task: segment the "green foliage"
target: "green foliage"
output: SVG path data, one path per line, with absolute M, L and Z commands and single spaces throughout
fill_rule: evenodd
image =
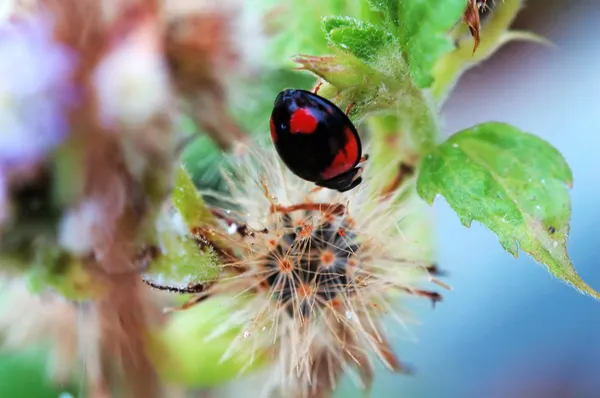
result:
M 227 351 L 240 335 L 241 329 L 236 327 L 224 331 L 214 338 L 208 338 L 224 325 L 235 311 L 239 302 L 245 297 L 226 297 L 222 296 L 209 299 L 183 312 L 174 313 L 169 319 L 168 325 L 153 335 L 153 341 L 151 349 L 151 356 L 160 375 L 166 381 L 197 388 L 210 388 L 234 379 L 243 371 L 248 372 L 259 369 L 266 364 L 264 357 L 254 355 L 252 351 L 252 341 L 248 341 L 248 349 L 227 358 L 223 359 Z
M 181 215 L 188 227 L 200 226 L 209 223 L 213 222 L 213 216 L 210 210 L 205 206 L 202 198 L 192 181 L 186 170 L 180 166 L 175 181 L 175 185 L 172 196 L 172 200 L 175 207 Z
M 348 17 L 328 17 L 323 20 L 323 28 L 326 33 L 327 40 L 333 45 L 343 51 L 347 51 L 360 59 L 367 61 L 375 61 L 381 50 L 391 43 L 392 36 L 382 28 L 373 25 L 369 23 L 360 21 L 356 19 Z
M 215 222 L 212 212 L 205 204 L 187 172 L 184 168 L 180 167 L 177 173 L 172 198 L 173 203 L 185 226 L 186 233 L 182 234 L 176 222 L 163 213 L 157 223 L 157 231 L 158 239 L 163 250 L 160 256 L 151 263 L 146 275 L 159 280 L 182 281 L 195 284 L 210 281 L 217 277 L 220 271 L 218 257 L 209 245 L 200 247 L 189 231 L 195 227 L 205 227 Z
M 323 25 L 329 44 L 364 60 L 377 63 L 384 67 L 398 67 L 392 63 L 393 58 L 401 54 L 416 86 L 420 88 L 427 88 L 433 83 L 432 70 L 436 61 L 442 56 L 453 49 L 453 43 L 447 33 L 459 20 L 467 5 L 467 0 L 426 1 L 412 0 L 400 1 L 388 0 L 384 1 L 372 0 L 368 3 L 381 14 L 377 25 L 346 17 L 329 17 L 324 19 Z M 391 48 L 386 52 L 380 51 L 390 44 Z
M 392 12 L 397 10 L 398 26 L 397 30 L 399 39 L 415 83 L 420 88 L 430 87 L 433 82 L 432 69 L 435 63 L 440 57 L 453 49 L 453 45 L 447 33 L 460 19 L 467 4 L 467 0 L 423 1 L 415 0 L 398 1 L 397 7 L 391 7 Z M 397 19 L 392 14 L 391 19 Z
M 314 73 L 328 83 L 322 90 L 322 94 L 331 98 L 342 107 L 353 104 L 350 116 L 356 123 L 376 114 L 392 114 L 396 116 L 399 129 L 395 134 L 408 134 L 421 152 L 429 149 L 440 139 L 436 117 L 436 105 L 427 93 L 421 89 L 433 84 L 433 68 L 438 58 L 453 49 L 452 41 L 447 32 L 459 21 L 466 5 L 466 0 L 450 0 L 437 2 L 384 0 L 372 0 L 367 3 L 379 17 L 364 21 L 348 17 L 328 17 L 323 19 L 323 29 L 330 45 L 335 52 L 334 56 L 299 56 L 293 59 L 305 69 Z
M 321 18 L 330 15 L 349 15 L 360 16 L 368 14 L 364 0 L 291 0 L 283 2 L 279 0 L 257 0 L 252 4 L 255 8 L 265 12 L 270 12 L 270 17 L 267 24 L 275 33 L 270 43 L 268 51 L 270 59 L 275 66 L 282 66 L 289 67 L 289 57 L 295 54 L 308 53 L 322 55 L 328 53 L 327 41 L 324 37 L 320 28 Z
M 42 293 L 45 289 L 50 288 L 69 300 L 80 301 L 96 298 L 106 292 L 106 287 L 103 282 L 96 279 L 89 271 L 85 269 L 82 262 L 55 247 L 51 250 L 39 250 L 38 255 L 43 256 L 36 265 L 29 270 L 27 274 L 28 280 L 28 286 L 33 293 Z
M 213 249 L 208 246 L 203 247 L 199 247 L 196 241 L 189 235 L 182 235 L 176 229 L 171 220 L 164 220 L 159 220 L 158 236 L 163 253 L 150 264 L 149 268 L 145 274 L 152 280 L 169 281 L 173 283 L 181 283 L 185 280 L 185 284 L 199 284 L 214 280 L 218 275 L 220 271 L 219 259 Z
M 505 42 L 516 39 L 543 41 L 535 35 L 507 30 L 522 4 L 522 0 L 508 0 L 498 4 L 482 28 L 482 41 L 476 56 L 472 54 L 473 42 L 461 19 L 467 4 L 467 0 L 422 1 L 418 0 L 366 0 L 379 19 L 371 18 L 368 22 L 346 17 L 328 17 L 323 20 L 323 28 L 335 55 L 325 57 L 303 55 L 295 58 L 300 65 L 326 81 L 320 92 L 342 106 L 355 104 L 350 116 L 356 123 L 366 120 L 372 143 L 371 173 L 382 174 L 391 182 L 394 178 L 394 168 L 389 166 L 407 161 L 421 162 L 418 191 L 430 204 L 437 193 L 444 195 L 466 226 L 474 219 L 480 221 L 497 233 L 503 246 L 516 256 L 519 247 L 547 266 L 553 274 L 588 294 L 597 295 L 577 275 L 566 251 L 570 214 L 570 200 L 565 184 L 571 181 L 570 170 L 558 152 L 543 141 L 505 125 L 488 124 L 464 131 L 440 145 L 437 110 L 454 84 L 466 69 L 487 58 Z M 454 49 L 455 40 L 460 47 Z
M 15 398 L 58 398 L 60 393 L 65 392 L 75 397 L 77 389 L 73 386 L 61 386 L 52 385 L 47 375 L 46 363 L 47 351 L 36 347 L 31 347 L 27 349 L 13 353 L 4 353 L 0 354 L 0 397 Z
M 516 257 L 519 247 L 547 266 L 554 275 L 584 292 L 600 299 L 600 296 L 580 279 L 568 257 L 566 246 L 571 211 L 568 188 L 572 183 L 571 170 L 559 152 L 549 144 L 536 136 L 522 132 L 516 128 L 503 123 L 485 123 L 460 132 L 425 156 L 421 164 L 417 187 L 419 194 L 431 204 L 437 194 L 441 194 L 458 214 L 463 224 L 469 226 L 473 219 L 479 221 L 497 234 L 503 247 Z

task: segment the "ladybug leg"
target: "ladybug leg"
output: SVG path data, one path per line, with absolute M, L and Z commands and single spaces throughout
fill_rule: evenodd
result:
M 313 88 L 313 94 L 317 95 L 317 94 L 319 90 L 323 84 L 323 80 L 319 80 L 318 84 Z
M 359 185 L 363 181 L 361 176 L 363 169 L 359 167 L 356 167 L 350 170 L 331 179 L 324 181 L 315 183 L 316 185 L 341 192 L 345 192 L 350 190 L 354 188 Z
M 367 154 L 366 154 L 360 158 L 359 163 L 363 163 L 367 161 L 369 159 L 369 155 Z
M 356 103 L 352 102 L 354 103 L 349 104 L 346 109 L 345 112 L 345 113 L 347 116 L 352 109 L 353 109 L 356 104 Z

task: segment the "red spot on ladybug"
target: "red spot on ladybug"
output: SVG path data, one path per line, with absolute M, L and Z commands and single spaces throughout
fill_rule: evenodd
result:
M 273 143 L 277 141 L 277 131 L 276 131 L 273 119 L 271 119 L 270 122 L 270 132 Z
M 354 162 L 358 155 L 359 151 L 357 143 L 357 140 L 353 139 L 353 132 L 347 128 L 345 129 L 346 139 L 346 145 L 338 151 L 330 166 L 322 173 L 322 177 L 327 180 L 335 177 L 345 172 L 354 167 Z
M 318 125 L 318 121 L 311 113 L 310 109 L 306 108 L 298 108 L 292 115 L 290 119 L 290 133 L 297 133 L 310 134 L 314 133 Z
M 309 91 L 290 89 L 280 92 L 276 99 L 270 122 L 272 140 L 279 155 L 287 167 L 296 175 L 319 186 L 343 192 L 350 190 L 361 183 L 362 168 L 358 166 L 362 156 L 361 142 L 357 130 L 346 114 L 332 102 Z

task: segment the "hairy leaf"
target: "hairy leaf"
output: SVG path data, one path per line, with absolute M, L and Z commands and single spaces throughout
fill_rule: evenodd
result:
M 144 274 L 145 279 L 160 285 L 183 289 L 187 287 L 212 281 L 218 276 L 220 269 L 219 258 L 213 249 L 189 234 L 178 212 L 173 215 L 161 214 L 157 223 L 157 236 L 161 251 L 160 255 L 151 261 L 147 270 Z
M 363 60 L 368 61 L 374 60 L 383 47 L 389 43 L 392 37 L 389 33 L 378 27 L 349 17 L 328 17 L 323 20 L 323 26 L 330 44 L 342 50 L 350 53 Z
M 180 288 L 213 280 L 218 275 L 220 268 L 217 256 L 211 245 L 192 235 L 190 229 L 197 227 L 204 227 L 208 225 L 214 225 L 215 220 L 211 210 L 207 207 L 184 167 L 180 167 L 177 174 L 172 198 L 176 211 L 161 213 L 156 224 L 157 240 L 162 252 L 152 260 L 144 277 L 157 284 Z
M 422 160 L 417 188 L 421 197 L 431 204 L 437 194 L 443 195 L 451 207 L 456 211 L 464 225 L 469 226 L 472 220 L 480 221 L 497 234 L 503 247 L 516 257 L 519 247 L 547 267 L 551 273 L 583 292 L 600 299 L 600 296 L 578 276 L 568 256 L 566 247 L 571 210 L 568 188 L 572 183 L 571 170 L 559 152 L 548 143 L 535 136 L 503 123 L 486 123 L 461 131 L 437 147 Z
M 387 21 L 396 24 L 398 23 L 398 11 L 400 0 L 366 0 L 371 7 L 371 8 L 382 13 L 383 18 Z
M 202 198 L 192 181 L 186 170 L 181 166 L 176 176 L 175 185 L 172 196 L 173 203 L 183 218 L 184 221 L 188 227 L 192 227 L 206 224 L 213 221 L 213 216 L 210 210 L 206 207 Z
M 398 33 L 413 78 L 417 86 L 421 88 L 429 87 L 433 83 L 432 70 L 437 60 L 443 55 L 453 49 L 453 45 L 448 33 L 461 18 L 467 4 L 467 0 L 424 1 L 420 0 L 404 0 L 398 2 L 398 18 L 399 22 Z

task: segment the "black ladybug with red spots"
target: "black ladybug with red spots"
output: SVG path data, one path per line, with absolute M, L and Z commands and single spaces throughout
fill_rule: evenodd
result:
M 295 89 L 287 89 L 277 95 L 270 121 L 270 130 L 273 143 L 279 155 L 288 168 L 299 177 L 322 187 L 343 192 L 351 190 L 361 183 L 362 168 L 357 165 L 368 157 L 363 158 L 360 138 L 355 127 L 346 114 L 333 103 L 313 92 Z

